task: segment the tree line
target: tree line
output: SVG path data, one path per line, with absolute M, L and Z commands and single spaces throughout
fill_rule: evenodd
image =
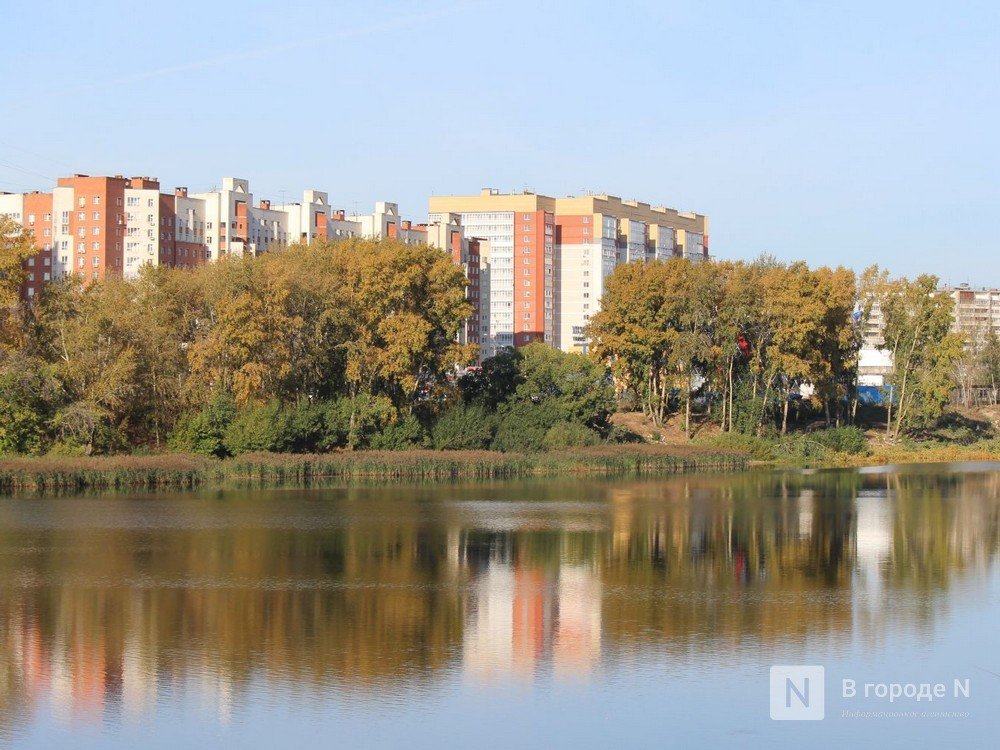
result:
M 764 256 L 754 262 L 726 261 L 695 263 L 681 259 L 620 266 L 607 280 L 600 310 L 591 321 L 592 356 L 610 366 L 619 396 L 629 398 L 657 424 L 678 411 L 689 434 L 693 405 L 714 417 L 725 431 L 758 434 L 788 431 L 790 413 L 813 412 L 828 426 L 853 424 L 859 403 L 858 364 L 865 328 L 875 311 L 882 313 L 885 347 L 891 351 L 895 365 L 886 378 L 887 432 L 896 438 L 911 426 L 932 421 L 941 415 L 953 388 L 953 367 L 963 350 L 963 337 L 951 331 L 953 300 L 936 292 L 937 277 L 924 274 L 915 280 L 893 279 L 876 266 L 858 276 L 847 268 L 810 268 L 803 262 L 785 264 Z
M 587 357 L 537 345 L 504 351 L 475 368 L 476 347 L 456 343 L 458 331 L 472 313 L 463 273 L 443 250 L 385 240 L 319 241 L 253 257 L 229 257 L 193 270 L 145 266 L 136 279 L 108 277 L 85 287 L 72 278 L 50 282 L 29 304 L 18 300 L 26 259 L 37 252 L 29 233 L 0 218 L 0 454 L 95 453 L 172 449 L 222 456 L 247 452 L 420 447 L 529 451 L 635 438 L 609 421 L 614 410 L 640 409 L 658 425 L 677 413 L 690 436 L 695 417 L 714 420 L 725 431 L 759 435 L 784 432 L 807 416 L 832 426 L 854 423 L 858 404 L 858 355 L 867 319 L 878 309 L 896 365 L 887 383 L 889 437 L 939 417 L 955 385 L 957 368 L 966 352 L 961 337 L 951 332 L 951 298 L 935 293 L 937 278 L 893 279 L 876 267 L 863 272 L 774 261 L 693 263 L 684 259 L 620 265 L 606 281 L 605 292 L 588 332 L 593 342 Z
M 522 450 L 595 442 L 608 434 L 612 397 L 601 366 L 580 356 L 570 356 L 541 346 L 506 352 L 460 380 L 456 368 L 476 361 L 476 347 L 455 343 L 460 326 L 472 313 L 463 272 L 444 251 L 427 246 L 358 239 L 316 243 L 252 257 L 230 257 L 194 270 L 146 266 L 136 279 L 107 278 L 83 287 L 73 278 L 52 282 L 29 305 L 17 301 L 24 274 L 21 261 L 36 252 L 29 236 L 10 224 L 4 226 L 0 335 L 0 453 L 111 453 L 139 449 L 173 449 L 222 456 L 252 451 L 324 451 L 339 448 L 396 448 L 417 447 Z

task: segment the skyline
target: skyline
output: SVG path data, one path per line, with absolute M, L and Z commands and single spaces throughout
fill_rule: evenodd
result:
M 101 3 L 53 11 L 54 3 L 12 8 L 7 15 L 14 28 L 46 28 L 52 46 L 18 33 L 5 50 L 9 70 L 22 70 L 8 88 L 8 125 L 0 135 L 0 191 L 46 190 L 64 174 L 151 174 L 164 185 L 206 190 L 226 175 L 250 178 L 256 195 L 290 203 L 307 187 L 326 191 L 336 207 L 364 211 L 378 199 L 397 202 L 404 217 L 423 218 L 431 195 L 476 194 L 483 186 L 553 195 L 607 193 L 699 212 L 712 219 L 712 254 L 721 258 L 751 258 L 765 251 L 786 260 L 862 268 L 876 262 L 897 274 L 936 273 L 943 283 L 999 286 L 1000 274 L 987 263 L 1000 244 L 991 214 L 1000 199 L 1000 155 L 989 127 L 1000 111 L 996 94 L 998 9 L 970 2 L 961 16 L 941 6 L 888 3 L 873 9 L 856 2 L 832 8 L 775 3 L 748 11 L 731 4 L 640 4 L 610 20 L 600 4 L 544 6 L 461 3 L 376 3 L 361 11 L 339 3 L 325 12 L 329 27 L 316 22 L 314 8 L 295 2 L 272 11 L 260 3 L 206 9 L 180 2 L 150 10 L 149 23 L 133 30 L 123 4 Z M 513 38 L 518 54 L 501 53 Z

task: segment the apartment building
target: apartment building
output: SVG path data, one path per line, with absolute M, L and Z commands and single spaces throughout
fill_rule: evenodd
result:
M 606 277 L 621 263 L 681 256 L 696 260 L 708 258 L 708 222 L 705 216 L 603 195 L 557 198 L 527 192 L 506 194 L 486 188 L 478 196 L 437 196 L 430 198 L 430 216 L 456 215 L 470 237 L 480 237 L 489 243 L 489 255 L 482 261 L 480 285 L 482 314 L 481 335 L 484 356 L 491 356 L 502 348 L 541 340 L 567 351 L 586 351 L 588 343 L 585 329 L 599 305 Z
M 952 330 L 965 335 L 967 343 L 971 345 L 980 344 L 991 332 L 1000 335 L 1000 288 L 974 288 L 967 284 L 956 286 L 944 287 L 941 291 L 952 297 L 955 304 L 954 309 Z
M 708 258 L 707 220 L 704 216 L 622 199 L 608 195 L 556 198 L 555 331 L 555 345 L 566 351 L 587 351 L 588 340 L 585 331 L 593 314 L 598 310 L 606 279 L 620 263 L 660 260 L 680 256 L 696 261 Z
M 505 347 L 520 346 L 537 340 L 554 345 L 555 199 L 532 193 L 502 194 L 492 189 L 484 189 L 478 196 L 439 196 L 430 198 L 429 211 L 432 221 L 448 215 L 457 217 L 467 236 L 480 238 L 489 243 L 488 262 L 481 267 L 480 288 L 486 292 L 481 298 L 480 345 L 483 358 L 492 356 Z
M 467 280 L 466 296 L 473 308 L 473 313 L 463 326 L 458 337 L 458 343 L 482 345 L 481 329 L 483 314 L 481 280 L 482 258 L 488 255 L 488 241 L 473 237 L 467 237 L 457 214 L 442 214 L 436 216 L 431 223 L 407 227 L 415 234 L 423 232 L 425 243 L 448 251 L 454 262 L 462 268 Z
M 51 278 L 54 271 L 53 262 L 57 256 L 54 252 L 55 241 L 53 233 L 52 194 L 32 192 L 20 194 L 0 193 L 0 215 L 5 215 L 32 233 L 39 252 L 25 261 L 27 276 L 21 292 L 24 298 L 33 298 Z

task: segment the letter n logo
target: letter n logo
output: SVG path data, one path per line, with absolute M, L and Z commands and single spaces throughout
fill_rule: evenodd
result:
M 825 671 L 823 666 L 793 665 L 771 666 L 770 673 L 770 717 L 774 720 L 823 720 L 825 713 Z

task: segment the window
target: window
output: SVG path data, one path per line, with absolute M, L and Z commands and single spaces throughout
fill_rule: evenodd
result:
M 155 224 L 155 218 L 153 214 L 148 214 L 147 217 L 147 223 L 151 224 Z
M 86 198 L 82 196 L 78 199 L 78 205 L 83 208 L 86 204 Z
M 82 211 L 78 213 L 78 220 L 82 222 L 86 220 L 86 213 Z
M 43 219 L 46 222 L 50 222 L 52 218 L 52 214 L 50 213 L 45 213 Z
M 95 222 L 100 220 L 100 214 L 97 210 L 92 213 L 92 218 Z
M 95 268 L 99 266 L 99 258 L 95 255 L 92 259 L 92 264 Z
M 84 237 L 86 232 L 84 227 L 80 227 L 78 230 L 78 236 L 80 237 Z
M 51 277 L 49 272 L 44 272 L 43 276 L 43 280 L 47 282 L 50 281 Z
M 34 256 L 30 257 L 29 256 L 27 263 L 28 267 L 33 267 L 35 264 L 35 260 Z
M 50 237 L 51 235 L 51 229 L 46 227 L 43 231 L 43 235 L 46 237 Z
M 99 226 L 95 226 L 93 227 L 92 228 L 92 235 L 95 236 L 99 236 L 101 232 L 100 233 L 100 228 Z
M 28 221 L 29 225 L 34 225 L 35 223 L 35 215 L 33 214 L 29 214 L 28 217 Z
M 79 257 L 78 260 L 78 267 L 83 268 L 84 266 L 85 259 L 83 257 Z
M 101 201 L 101 200 L 100 196 L 93 196 L 92 200 L 92 204 L 95 205 L 100 205 Z
M 127 206 L 139 206 L 139 197 L 132 196 L 127 198 Z

